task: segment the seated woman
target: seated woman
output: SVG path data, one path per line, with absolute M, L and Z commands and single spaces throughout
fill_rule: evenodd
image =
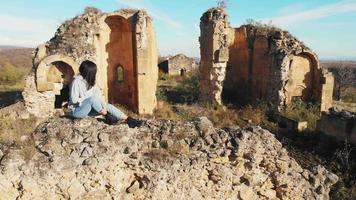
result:
M 106 103 L 100 89 L 96 84 L 96 78 L 97 68 L 96 64 L 90 61 L 84 61 L 80 66 L 79 70 L 80 74 L 75 76 L 70 86 L 70 96 L 69 107 L 71 111 L 71 115 L 75 118 L 83 118 L 89 116 L 97 115 L 101 115 L 105 116 L 107 124 L 113 124 L 120 120 L 127 122 L 130 127 L 135 127 L 140 125 L 140 121 L 134 119 L 129 117 L 114 106 L 110 104 Z

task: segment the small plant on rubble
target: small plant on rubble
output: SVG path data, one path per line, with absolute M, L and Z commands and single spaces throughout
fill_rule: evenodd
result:
M 349 143 L 347 139 L 345 139 L 344 143 L 341 148 L 339 148 L 335 151 L 334 156 L 336 159 L 340 161 L 341 165 L 342 168 L 348 172 L 347 175 L 349 175 L 351 171 L 351 158 L 352 152 L 354 149 L 350 143 Z
M 315 129 L 317 120 L 320 118 L 320 106 L 321 105 L 317 104 L 306 103 L 300 100 L 298 100 L 294 102 L 293 106 L 287 107 L 282 113 L 282 115 L 297 121 L 306 121 L 308 122 L 308 126 L 310 130 L 314 130 Z
M 228 5 L 229 1 L 227 0 L 218 0 L 217 3 L 218 7 L 225 9 L 229 6 Z

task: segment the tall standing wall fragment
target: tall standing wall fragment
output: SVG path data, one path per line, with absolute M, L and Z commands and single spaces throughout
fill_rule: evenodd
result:
M 229 33 L 230 29 L 227 15 L 223 9 L 215 8 L 209 10 L 202 15 L 200 24 L 201 32 L 200 41 L 201 61 L 199 69 L 201 78 L 200 83 L 201 100 L 221 104 L 222 100 L 221 98 L 223 87 L 223 83 L 225 79 L 226 72 L 227 62 L 229 58 L 228 52 L 229 40 Z

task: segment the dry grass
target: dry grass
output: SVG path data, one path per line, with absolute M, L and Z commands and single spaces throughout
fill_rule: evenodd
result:
M 345 90 L 345 95 L 344 93 L 343 101 L 346 103 L 356 103 L 356 86 L 354 87 L 350 87 Z
M 214 125 L 214 126 L 222 128 L 222 127 L 237 126 L 245 126 L 249 124 L 252 125 L 275 126 L 273 123 L 269 122 L 264 109 L 260 107 L 246 106 L 242 108 L 236 108 L 228 107 L 217 105 L 212 105 L 208 104 L 204 105 L 197 104 L 189 105 L 185 104 L 177 105 L 172 106 L 172 105 L 166 102 L 159 102 L 157 109 L 155 111 L 155 117 L 159 119 L 167 119 L 177 121 L 190 121 L 194 120 L 199 117 L 204 116 L 208 117 L 209 121 L 210 119 Z
M 20 68 L 27 69 L 29 70 L 32 66 L 32 56 L 33 58 L 32 51 L 35 49 L 29 48 L 16 48 L 2 49 L 0 46 L 0 65 L 4 66 L 6 62 L 7 63 L 11 63 L 11 64 Z
M 0 113 L 0 143 L 4 144 L 8 146 L 13 146 L 17 147 L 22 150 L 21 153 L 23 157 L 27 160 L 31 159 L 34 154 L 36 150 L 34 146 L 34 142 L 31 133 L 35 129 L 36 125 L 36 121 L 34 117 L 30 117 L 29 119 L 19 119 L 15 120 L 5 115 Z
M 125 106 L 123 105 L 118 104 L 114 104 L 115 108 L 116 107 L 121 111 L 128 116 L 130 116 L 136 118 L 139 116 L 134 112 Z
M 174 111 L 173 106 L 168 103 L 164 101 L 159 101 L 155 110 L 154 111 L 154 116 L 158 119 L 163 119 L 177 121 L 181 120 L 181 117 Z
M 208 104 L 204 104 L 198 102 L 199 92 L 199 77 L 198 72 L 194 71 L 189 73 L 185 76 L 170 76 L 160 72 L 159 78 L 159 82 L 157 91 L 158 105 L 155 111 L 154 116 L 159 119 L 167 119 L 177 121 L 190 121 L 194 120 L 198 117 L 205 116 L 209 118 L 216 127 L 226 127 L 238 125 L 239 126 L 244 126 L 248 124 L 257 125 L 273 125 L 268 120 L 266 114 L 266 109 L 262 106 L 247 106 L 240 108 L 229 106 L 224 106 Z
M 7 63 L 2 67 L 0 69 L 0 91 L 20 91 L 23 89 L 24 85 L 24 79 L 25 75 L 29 72 L 28 69 L 24 68 L 19 68 L 9 63 Z

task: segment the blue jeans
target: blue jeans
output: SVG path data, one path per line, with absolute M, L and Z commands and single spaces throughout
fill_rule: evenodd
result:
M 100 115 L 100 110 L 101 112 L 103 110 L 103 106 L 98 98 L 94 97 L 90 97 L 82 101 L 81 105 L 75 108 L 73 112 L 71 113 L 74 118 L 82 118 L 86 117 L 90 115 Z M 114 106 L 110 104 L 108 104 L 106 110 L 107 108 L 107 112 L 115 116 L 116 118 L 121 119 L 123 118 L 124 114 L 124 113 Z

